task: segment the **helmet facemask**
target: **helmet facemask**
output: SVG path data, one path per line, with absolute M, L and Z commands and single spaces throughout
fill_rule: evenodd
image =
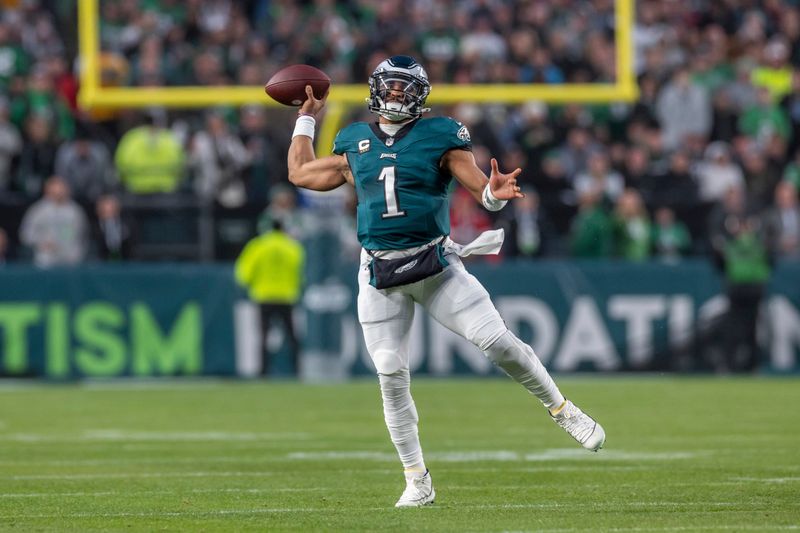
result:
M 423 107 L 430 90 L 430 86 L 423 68 L 414 62 L 412 69 L 391 65 L 391 59 L 382 63 L 370 77 L 369 82 L 370 91 L 369 110 L 393 122 L 398 122 L 420 117 L 427 109 Z

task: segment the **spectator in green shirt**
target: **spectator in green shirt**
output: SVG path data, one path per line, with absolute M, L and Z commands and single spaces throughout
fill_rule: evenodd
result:
M 652 238 L 653 246 L 655 255 L 663 260 L 670 261 L 676 261 L 684 254 L 689 251 L 691 244 L 691 237 L 684 223 L 676 219 L 674 211 L 667 207 L 659 207 L 655 212 L 655 224 L 653 225 Z
M 595 258 L 610 257 L 612 250 L 613 241 L 611 220 L 603 205 L 601 191 L 594 190 L 583 193 L 580 198 L 580 210 L 572 222 L 570 247 L 572 256 L 579 258 Z
M 772 271 L 771 258 L 763 239 L 761 220 L 753 215 L 733 218 L 729 223 L 731 233 L 716 259 L 724 277 L 729 306 L 725 320 L 722 340 L 726 362 L 720 370 L 739 372 L 753 372 L 758 369 L 760 356 L 756 333 L 759 308 Z
M 739 119 L 739 129 L 742 134 L 764 141 L 776 133 L 782 140 L 788 140 L 791 134 L 790 121 L 786 113 L 778 104 L 774 103 L 768 88 L 763 87 L 758 90 L 756 103 L 746 109 Z
M 24 49 L 19 43 L 18 39 L 14 39 L 11 30 L 10 23 L 0 19 L 0 93 L 7 89 L 11 81 L 14 77 L 26 74 L 28 70 L 30 62 L 29 56 Z
M 617 201 L 613 223 L 614 243 L 615 256 L 632 261 L 642 261 L 650 258 L 651 240 L 651 226 L 648 214 L 644 205 L 640 194 L 636 189 L 627 188 Z
M 75 132 L 75 122 L 68 106 L 55 91 L 53 81 L 51 77 L 43 66 L 36 66 L 28 77 L 27 90 L 11 102 L 10 113 L 10 119 L 18 128 L 22 129 L 29 117 L 33 115 L 46 116 L 52 125 L 55 141 L 62 141 L 72 139 Z

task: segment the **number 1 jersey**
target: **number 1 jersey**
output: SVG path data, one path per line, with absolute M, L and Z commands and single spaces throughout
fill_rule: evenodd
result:
M 394 137 L 383 132 L 376 123 L 355 122 L 341 130 L 335 140 L 333 152 L 346 157 L 354 179 L 358 201 L 357 214 L 358 238 L 364 248 L 372 250 L 397 250 L 422 245 L 450 232 L 449 207 L 449 187 L 452 177 L 440 164 L 441 157 L 450 149 L 471 149 L 471 144 L 467 128 L 451 118 L 435 117 L 414 120 L 399 130 Z

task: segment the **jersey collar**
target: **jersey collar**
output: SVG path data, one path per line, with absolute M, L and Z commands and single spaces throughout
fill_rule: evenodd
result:
M 377 122 L 370 123 L 369 125 L 372 131 L 379 140 L 385 145 L 389 146 L 401 140 L 404 136 L 408 134 L 414 126 L 420 119 L 415 119 L 402 127 L 394 136 L 390 136 L 381 130 Z M 390 139 L 394 139 L 388 143 L 386 142 Z

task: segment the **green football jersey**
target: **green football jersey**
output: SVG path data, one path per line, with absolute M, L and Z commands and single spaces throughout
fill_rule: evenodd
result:
M 453 177 L 439 165 L 442 157 L 450 149 L 471 149 L 471 143 L 467 128 L 451 118 L 436 117 L 415 120 L 406 125 L 394 136 L 389 136 L 380 129 L 377 123 L 357 122 L 339 131 L 334 144 L 334 153 L 346 156 L 353 176 L 358 200 L 357 213 L 358 237 L 363 247 L 370 250 L 396 250 L 422 245 L 450 232 L 448 187 Z

